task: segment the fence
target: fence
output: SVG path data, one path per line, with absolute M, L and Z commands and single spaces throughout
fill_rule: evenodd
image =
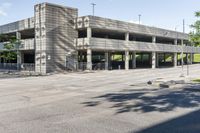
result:
M 22 64 L 21 65 L 20 70 L 23 71 L 35 71 L 35 64 L 28 63 L 24 63 Z
M 8 70 L 12 70 L 27 71 L 35 71 L 35 64 L 27 63 L 20 64 L 14 63 L 0 63 L 0 69 Z
M 83 71 L 87 70 L 87 62 L 75 62 L 72 64 L 71 62 L 67 62 L 66 65 L 66 70 L 75 71 Z M 107 64 L 103 63 L 93 63 L 92 65 L 92 69 L 95 70 L 105 70 L 105 65 Z
M 93 63 L 92 65 L 92 69 L 95 70 L 105 70 L 106 64 L 107 63 Z
M 17 63 L 0 63 L 0 69 L 11 70 L 17 70 L 18 66 L 17 67 Z

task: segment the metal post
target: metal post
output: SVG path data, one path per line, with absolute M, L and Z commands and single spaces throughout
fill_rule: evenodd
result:
M 95 8 L 96 4 L 95 3 L 91 3 L 93 10 L 93 17 L 95 13 Z
M 183 40 L 181 40 L 182 49 L 181 52 L 181 60 L 182 72 L 181 77 L 184 77 L 184 73 L 183 66 L 184 68 L 183 64 L 184 66 L 183 55 Z
M 137 15 L 139 16 L 139 24 L 141 24 L 141 14 Z
M 188 62 L 189 58 L 188 57 L 189 57 L 187 52 L 187 75 L 188 77 L 189 75 L 189 63 Z
M 183 33 L 185 33 L 185 20 L 183 18 Z

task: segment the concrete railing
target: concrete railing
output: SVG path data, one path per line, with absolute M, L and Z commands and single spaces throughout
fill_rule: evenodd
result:
M 144 51 L 149 52 L 153 51 L 158 52 L 175 52 L 179 53 L 182 52 L 182 48 L 183 48 L 183 52 L 192 53 L 200 53 L 200 47 L 184 46 L 183 47 L 180 45 L 175 45 L 155 43 L 141 42 L 132 41 L 128 41 L 128 42 L 123 40 L 107 39 L 97 38 L 93 38 L 89 39 L 85 38 L 80 38 L 82 39 L 77 39 L 77 48 L 80 49 L 84 49 L 88 47 L 92 48 L 90 49 L 103 50 L 110 50 L 123 51 L 127 50 L 134 51 Z
M 135 33 L 147 35 L 154 36 L 159 36 L 168 38 L 172 38 L 176 39 L 178 36 L 178 39 L 181 39 L 188 40 L 189 37 L 188 34 L 183 33 L 170 30 L 163 29 L 149 26 L 138 24 L 131 23 L 122 21 L 105 18 L 94 16 L 85 16 L 77 18 L 75 27 L 79 29 L 80 27 L 80 29 L 89 27 L 94 28 L 108 30 L 120 31 L 121 32 Z
M 35 48 L 35 39 L 34 38 L 32 39 L 27 39 L 21 40 L 21 44 L 19 49 L 22 50 L 34 50 Z M 4 44 L 6 43 L 0 43 L 0 50 L 4 50 Z
M 34 27 L 34 25 L 35 21 L 33 16 L 32 18 L 30 18 L 22 20 L 15 22 L 0 26 L 0 34 L 12 33 L 18 31 L 20 31 L 28 29 L 33 29 Z
M 21 40 L 20 50 L 34 50 L 35 48 L 35 39 L 33 38 L 34 39 L 29 39 Z

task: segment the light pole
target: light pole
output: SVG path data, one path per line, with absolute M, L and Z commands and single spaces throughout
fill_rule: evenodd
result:
M 92 7 L 93 17 L 95 13 L 95 8 L 96 4 L 95 3 L 91 3 Z
M 186 60 L 187 64 L 187 76 L 189 76 L 189 66 L 188 59 L 189 61 L 188 55 L 189 51 L 187 49 L 187 53 L 185 54 L 187 54 L 186 58 L 187 62 Z M 185 33 L 185 19 L 183 19 L 183 33 Z M 188 25 L 187 24 L 187 26 L 188 26 Z
M 141 24 L 141 16 L 143 15 L 139 14 L 138 17 L 139 15 L 139 24 Z
M 184 62 L 183 57 L 184 51 L 183 53 L 184 40 L 181 40 L 182 49 L 181 56 L 181 60 L 182 72 L 181 77 L 184 77 Z M 185 20 L 183 18 L 183 33 L 185 33 Z M 187 66 L 187 68 L 188 68 L 188 67 Z

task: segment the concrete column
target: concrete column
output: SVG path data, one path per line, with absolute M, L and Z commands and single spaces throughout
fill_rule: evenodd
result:
M 159 68 L 159 53 L 157 53 L 156 56 L 156 67 Z
M 91 38 L 92 36 L 92 30 L 89 26 L 87 29 L 87 38 Z
M 151 59 L 152 63 L 152 69 L 155 69 L 156 67 L 157 62 L 156 59 L 156 52 L 152 52 L 152 61 Z M 153 36 L 152 39 L 152 43 L 154 43 L 155 45 L 156 41 L 156 36 Z
M 22 55 L 20 51 L 19 50 L 19 44 L 17 47 L 17 70 L 21 70 L 20 69 L 22 62 Z M 19 40 L 21 39 L 21 33 L 20 32 L 16 32 L 16 39 Z
M 125 40 L 128 41 L 129 41 L 129 33 L 125 33 Z
M 193 63 L 194 56 L 191 52 L 190 57 L 190 64 L 194 64 Z
M 125 51 L 125 70 L 129 70 L 129 51 Z
M 79 53 L 79 61 L 82 62 L 83 62 L 83 55 L 82 51 L 80 52 Z
M 110 62 L 110 56 L 109 52 L 105 52 L 105 70 L 109 70 Z
M 91 49 L 87 49 L 87 70 L 92 70 L 92 50 Z
M 21 52 L 18 52 L 17 55 L 17 69 L 20 70 L 22 62 L 22 56 Z
M 181 48 L 181 65 L 184 65 L 183 55 L 184 53 L 183 52 L 183 48 Z M 181 47 L 183 47 L 184 43 L 183 45 L 183 40 L 181 40 Z
M 174 53 L 173 59 L 174 67 L 177 67 L 177 53 Z
M 155 69 L 156 67 L 156 52 L 152 52 L 152 69 Z
M 132 68 L 135 69 L 136 67 L 136 52 L 132 52 Z
M 21 39 L 21 33 L 20 32 L 16 32 L 16 39 Z
M 153 36 L 152 39 L 152 43 L 156 43 L 156 36 Z
M 164 52 L 164 63 L 166 63 L 166 54 Z
M 186 54 L 186 62 L 188 65 L 189 61 L 189 56 L 187 52 Z
M 174 41 L 174 45 L 178 45 L 178 40 L 176 38 Z

